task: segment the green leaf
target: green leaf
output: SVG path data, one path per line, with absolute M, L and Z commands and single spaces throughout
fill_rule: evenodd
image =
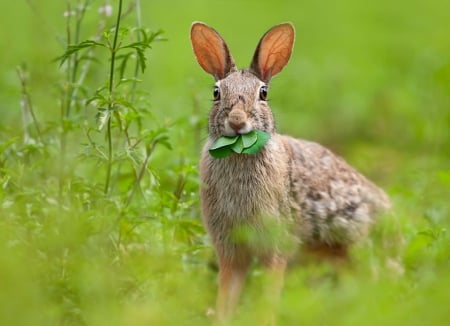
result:
M 235 143 L 239 137 L 239 136 L 230 137 L 222 136 L 216 140 L 210 149 L 211 150 L 231 145 Z
M 242 137 L 243 136 L 239 137 L 238 137 L 237 141 L 231 145 L 229 146 L 234 152 L 239 154 L 242 153 L 242 152 L 244 148 Z
M 245 148 L 249 148 L 250 147 L 256 143 L 258 138 L 257 132 L 254 130 L 252 130 L 252 131 L 246 134 L 243 134 L 241 137 L 243 143 L 243 147 Z
M 56 61 L 60 61 L 60 66 L 62 66 L 66 60 L 68 60 L 71 56 L 80 51 L 84 49 L 96 46 L 105 47 L 106 47 L 105 44 L 92 40 L 87 40 L 75 45 L 68 45 L 68 46 L 65 52 L 60 56 L 55 59 Z
M 223 158 L 229 156 L 232 152 L 232 150 L 227 146 L 223 147 L 221 147 L 213 149 L 209 149 L 209 153 L 212 154 L 210 155 L 216 158 Z
M 212 146 L 209 150 L 210 153 L 213 157 L 218 158 L 223 158 L 230 155 L 232 152 L 231 146 L 236 143 L 237 139 L 238 140 L 239 136 L 229 137 L 227 137 L 223 136 L 216 140 Z
M 229 137 L 223 136 L 216 140 L 212 146 L 209 151 L 212 156 L 216 158 L 221 158 L 229 156 L 233 152 L 239 154 L 243 153 L 248 154 L 254 154 L 258 153 L 270 138 L 270 134 L 266 132 L 257 130 L 254 130 L 246 134 L 238 135 L 233 137 Z
M 111 113 L 107 108 L 98 108 L 98 111 L 96 115 L 97 124 L 97 128 L 100 132 L 101 131 L 108 121 L 110 119 Z
M 257 140 L 251 147 L 245 148 L 242 152 L 242 153 L 247 154 L 255 154 L 259 152 L 267 142 L 270 138 L 270 134 L 266 132 L 257 130 L 256 132 L 257 134 Z

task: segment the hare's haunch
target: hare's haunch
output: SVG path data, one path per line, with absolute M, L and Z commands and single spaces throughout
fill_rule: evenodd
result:
M 330 256 L 345 257 L 347 247 L 366 235 L 376 213 L 391 206 L 387 195 L 343 160 L 319 144 L 278 134 L 275 129 L 274 119 L 267 101 L 268 83 L 287 64 L 292 52 L 295 35 L 293 26 L 288 23 L 275 26 L 265 33 L 258 44 L 249 69 L 239 70 L 223 38 L 212 28 L 196 21 L 191 27 L 191 39 L 195 55 L 201 67 L 215 78 L 214 103 L 209 116 L 209 136 L 202 153 L 200 164 L 202 217 L 216 251 L 219 265 L 219 291 L 217 305 L 218 319 L 226 319 L 232 314 L 236 306 L 247 271 L 255 256 L 275 278 L 268 297 L 275 297 L 282 286 L 283 272 L 289 259 L 298 247 Z M 261 150 L 254 155 L 233 153 L 223 158 L 213 158 L 208 151 L 219 137 L 250 133 L 253 129 L 270 133 L 270 138 Z

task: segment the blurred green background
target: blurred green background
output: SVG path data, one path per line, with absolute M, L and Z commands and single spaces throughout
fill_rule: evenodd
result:
M 448 126 L 450 120 L 448 103 L 450 66 L 447 58 L 449 51 L 447 1 L 370 2 L 352 1 L 303 2 L 281 1 L 275 4 L 263 1 L 216 1 L 212 3 L 199 1 L 142 2 L 143 25 L 153 29 L 164 28 L 168 42 L 158 44 L 150 54 L 149 69 L 143 77 L 143 87 L 150 91 L 153 111 L 160 119 L 194 118 L 197 113 L 204 120 L 209 108 L 211 78 L 200 70 L 193 58 L 188 36 L 191 22 L 201 20 L 215 27 L 227 41 L 239 66 L 244 67 L 248 65 L 259 37 L 271 26 L 282 21 L 292 21 L 297 30 L 295 50 L 289 66 L 272 82 L 271 103 L 281 132 L 316 140 L 343 151 L 360 142 L 389 147 L 392 155 L 432 156 L 444 154 L 449 151 Z M 4 29 L 1 33 L 2 59 L 1 99 L 3 107 L 2 124 L 7 127 L 18 121 L 19 111 L 13 109 L 18 103 L 15 66 L 23 62 L 29 66 L 33 91 L 42 107 L 38 114 L 44 118 L 52 114 L 55 93 L 51 89 L 58 73 L 57 66 L 51 61 L 61 53 L 61 39 L 64 35 L 65 21 L 63 14 L 66 3 L 32 2 L 33 11 L 25 0 L 13 3 L 5 2 L 1 12 Z M 90 18 L 94 26 L 96 11 L 93 7 Z M 201 112 L 193 112 L 193 102 L 197 102 Z M 86 39 L 92 36 L 92 32 L 82 36 Z M 92 7 L 103 4 L 94 2 Z
M 277 23 L 289 21 L 295 25 L 297 34 L 294 52 L 289 65 L 271 82 L 270 99 L 279 132 L 319 142 L 334 150 L 388 191 L 395 205 L 393 212 L 376 227 L 370 241 L 355 250 L 355 256 L 361 263 L 336 286 L 327 279 L 323 282 L 309 281 L 310 276 L 325 273 L 322 269 L 293 270 L 288 275 L 279 318 L 281 325 L 358 325 L 444 325 L 449 321 L 450 287 L 450 241 L 447 231 L 450 224 L 450 21 L 450 2 L 445 0 L 375 1 L 241 1 L 233 0 L 199 1 L 141 1 L 142 24 L 154 30 L 163 29 L 166 42 L 155 43 L 149 53 L 148 67 L 139 87 L 148 92 L 149 109 L 154 117 L 147 125 L 168 125 L 172 150 L 157 150 L 150 164 L 159 182 L 148 195 L 151 219 L 137 219 L 124 226 L 134 231 L 116 247 L 114 204 L 85 210 L 77 207 L 91 180 L 96 180 L 95 164 L 83 170 L 74 163 L 72 173 L 83 176 L 83 187 L 72 185 L 65 205 L 58 206 L 47 192 L 55 183 L 55 149 L 48 140 L 48 156 L 15 156 L 4 149 L 8 142 L 20 143 L 23 136 L 20 82 L 15 71 L 18 65 L 25 63 L 29 73 L 29 89 L 37 119 L 46 132 L 51 133 L 59 119 L 58 89 L 63 73 L 54 60 L 64 52 L 67 4 L 77 5 L 77 1 L 2 1 L 0 5 L 0 59 L 0 139 L 1 143 L 0 278 L 0 325 L 145 325 L 208 324 L 206 309 L 214 304 L 215 274 L 207 265 L 213 254 L 202 230 L 198 209 L 196 164 L 204 137 L 213 81 L 196 63 L 189 40 L 190 24 L 198 20 L 211 24 L 226 40 L 239 67 L 247 67 L 259 39 L 266 30 Z M 82 40 L 92 38 L 99 19 L 98 8 L 109 1 L 93 1 L 83 24 Z M 252 321 L 252 295 L 258 296 L 258 271 L 248 293 L 244 296 L 241 316 L 237 323 L 245 324 Z M 182 179 L 188 194 L 179 197 L 175 207 L 170 195 Z M 81 153 L 85 141 L 81 132 L 70 144 L 69 152 Z M 95 125 L 95 111 L 87 110 L 87 124 Z M 134 24 L 134 20 L 128 17 L 124 24 Z M 111 2 L 114 17 L 117 3 Z

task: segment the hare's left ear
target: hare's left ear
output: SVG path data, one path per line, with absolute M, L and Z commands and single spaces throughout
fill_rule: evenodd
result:
M 292 52 L 295 38 L 295 33 L 293 25 L 289 23 L 285 23 L 272 27 L 269 31 L 264 34 L 259 43 L 254 54 L 250 68 L 250 70 L 264 82 L 269 82 L 271 78 L 281 71 L 288 62 Z

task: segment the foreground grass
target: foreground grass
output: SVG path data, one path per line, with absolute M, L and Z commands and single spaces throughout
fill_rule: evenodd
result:
M 208 246 L 188 244 L 176 236 L 177 226 L 150 219 L 143 219 L 134 227 L 133 235 L 124 233 L 119 243 L 118 236 L 121 227 L 111 218 L 107 203 L 99 201 L 99 206 L 89 210 L 75 204 L 65 208 L 57 205 L 44 196 L 35 193 L 26 198 L 19 198 L 12 208 L 16 214 L 2 214 L 0 262 L 2 286 L 0 319 L 4 325 L 140 325 L 209 324 L 205 311 L 213 305 L 216 288 L 216 272 L 208 266 L 212 253 Z M 423 324 L 444 325 L 449 315 L 446 305 L 450 285 L 449 268 L 450 239 L 446 231 L 443 212 L 428 212 L 434 217 L 414 216 L 398 208 L 391 216 L 386 216 L 373 231 L 370 240 L 353 249 L 353 268 L 338 273 L 328 266 L 296 266 L 288 271 L 279 313 L 280 324 L 326 324 L 343 325 L 363 323 L 369 325 L 419 325 Z M 251 276 L 242 304 L 237 324 L 246 324 L 258 320 L 258 301 L 260 272 L 257 266 Z M 419 201 L 423 193 L 419 192 L 418 197 L 396 198 Z M 44 201 L 35 203 L 40 196 Z
M 108 88 L 110 54 L 95 50 L 91 73 L 72 102 L 61 101 L 61 95 L 80 86 L 67 81 L 68 66 L 48 63 L 69 48 L 30 46 L 26 32 L 39 26 L 38 42 L 44 36 L 41 12 L 49 12 L 60 18 L 58 29 L 64 30 L 62 13 L 66 5 L 42 2 L 17 31 L 17 53 L 31 53 L 26 92 L 13 72 L 20 61 L 9 66 L 15 54 L 5 53 L 0 95 L 5 108 L 0 125 L 0 325 L 209 325 L 206 311 L 215 304 L 216 272 L 210 263 L 215 258 L 201 224 L 198 203 L 197 158 L 208 108 L 209 90 L 192 58 L 186 34 L 191 20 L 204 19 L 222 26 L 240 60 L 240 52 L 249 47 L 247 39 L 234 34 L 221 10 L 211 11 L 209 3 L 198 1 L 179 15 L 166 15 L 167 5 L 143 5 L 142 10 L 168 30 L 169 43 L 155 45 L 146 75 L 134 75 L 134 66 L 125 71 L 128 81 L 118 88 L 113 101 L 105 95 L 103 105 L 85 102 Z M 298 20 L 300 50 L 283 77 L 274 81 L 273 105 L 281 130 L 319 140 L 331 147 L 384 186 L 394 201 L 394 210 L 379 221 L 368 240 L 352 250 L 353 268 L 337 272 L 329 266 L 295 266 L 288 271 L 279 311 L 280 325 L 382 325 L 445 325 L 449 318 L 450 262 L 450 215 L 449 96 L 448 44 L 443 42 L 443 21 L 438 14 L 443 9 L 383 2 L 367 11 L 352 0 L 326 13 L 313 2 L 303 5 L 287 1 L 283 10 L 267 3 L 268 8 L 251 2 L 226 4 L 235 9 L 244 22 L 250 10 L 259 10 L 261 30 L 247 33 L 254 38 L 276 19 L 264 11 L 279 12 L 277 20 Z M 255 265 L 235 324 L 257 324 L 260 314 L 261 269 Z M 87 12 L 79 42 L 97 36 L 96 6 Z M 38 122 L 17 110 L 21 91 L 30 96 Z M 110 114 L 112 155 L 109 160 L 105 112 L 113 112 L 117 106 L 121 115 Z M 149 84 L 137 84 L 137 91 L 127 85 L 149 75 L 152 93 L 143 93 Z M 113 40 L 115 17 L 109 17 L 104 25 Z M 136 26 L 135 20 L 126 16 L 122 26 Z M 415 15 L 421 16 L 421 26 L 414 27 Z M 134 34 L 124 33 L 123 46 Z M 426 51 L 420 41 L 430 39 Z M 112 177 L 105 182 L 109 164 Z M 73 6 L 85 1 L 72 1 Z M 11 23 L 13 16 L 4 19 Z

